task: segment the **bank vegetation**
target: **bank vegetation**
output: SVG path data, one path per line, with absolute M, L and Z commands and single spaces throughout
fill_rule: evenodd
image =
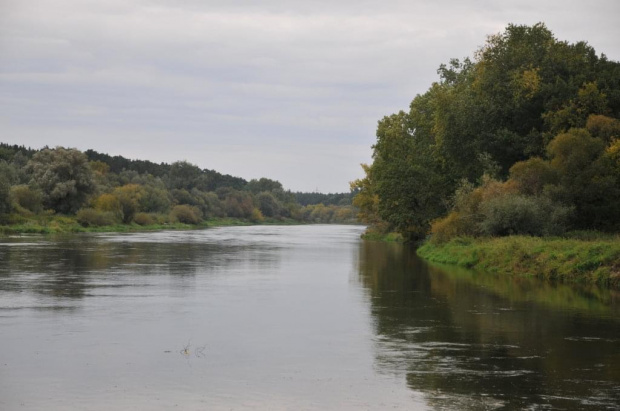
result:
M 618 259 L 615 234 L 620 231 L 620 64 L 596 53 L 586 42 L 570 43 L 558 40 L 543 23 L 532 26 L 509 25 L 503 32 L 488 37 L 486 43 L 470 58 L 452 60 L 438 69 L 439 78 L 426 92 L 415 97 L 408 110 L 389 115 L 379 120 L 372 164 L 362 166 L 366 176 L 353 182 L 352 187 L 360 192 L 353 201 L 360 209 L 360 218 L 370 226 L 368 235 L 377 237 L 394 231 L 408 241 L 429 242 L 419 253 L 432 260 L 454 262 L 512 273 L 537 273 L 546 277 L 564 279 L 579 276 L 603 283 L 614 282 Z M 595 232 L 608 239 L 599 242 L 573 238 L 573 232 Z M 509 257 L 500 255 L 508 250 L 524 257 L 515 265 L 505 265 Z
M 85 152 L 72 148 L 59 147 L 36 150 L 16 145 L 0 144 L 0 233 L 47 233 L 89 231 L 122 231 L 151 229 L 204 227 L 216 225 L 245 224 L 340 223 L 356 223 L 357 210 L 351 203 L 351 194 L 294 193 L 284 189 L 280 182 L 266 178 L 247 180 L 199 167 L 186 161 L 159 164 L 144 160 L 132 160 L 119 156 L 112 156 L 89 150 Z

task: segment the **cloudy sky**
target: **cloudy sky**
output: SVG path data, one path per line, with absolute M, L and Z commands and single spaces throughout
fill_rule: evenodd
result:
M 591 1 L 399 0 L 287 0 L 0 0 L 0 141 L 34 147 L 63 145 L 160 162 L 187 160 L 200 166 L 247 178 L 275 178 L 292 190 L 335 192 L 348 191 L 348 182 L 363 175 L 359 163 L 369 162 L 377 122 L 382 116 L 407 108 L 414 95 L 422 93 L 437 79 L 436 68 L 451 58 L 469 56 L 484 43 L 486 35 L 500 32 L 508 23 L 529 24 L 544 21 L 560 40 L 584 40 L 613 60 L 620 60 L 620 0 Z

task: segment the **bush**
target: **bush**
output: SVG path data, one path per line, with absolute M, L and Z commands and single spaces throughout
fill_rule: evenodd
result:
M 170 194 L 164 189 L 146 184 L 142 186 L 143 190 L 143 194 L 139 200 L 141 210 L 151 213 L 168 213 L 171 203 Z
M 550 163 L 540 158 L 535 157 L 527 160 L 515 163 L 510 170 L 510 180 L 516 183 L 520 193 L 531 195 L 537 195 L 542 193 L 545 186 L 552 184 L 557 184 L 559 180 L 559 176 L 552 167 Z
M 87 227 L 97 227 L 111 225 L 115 224 L 117 222 L 115 216 L 112 212 L 106 211 L 102 211 L 91 208 L 80 209 L 77 213 L 77 220 L 82 226 Z
M 447 242 L 453 238 L 471 234 L 475 227 L 471 223 L 467 225 L 467 219 L 460 213 L 452 210 L 446 217 L 435 220 L 431 223 L 431 241 L 435 244 L 442 244 Z
M 139 211 L 140 204 L 140 200 L 145 190 L 139 184 L 128 184 L 121 187 L 115 188 L 113 194 L 119 201 L 122 213 L 122 217 L 123 223 L 128 224 L 132 222 L 136 213 Z
M 20 212 L 25 210 L 27 212 L 38 213 L 42 211 L 43 207 L 42 208 L 43 195 L 40 190 L 33 189 L 26 185 L 17 185 L 10 188 L 10 197 L 14 207 Z
M 139 225 L 143 226 L 156 224 L 156 218 L 152 215 L 148 213 L 140 212 L 135 214 L 134 218 L 134 222 Z
M 269 192 L 262 192 L 256 195 L 255 200 L 259 210 L 264 216 L 269 217 L 275 217 L 279 215 L 280 209 L 280 205 L 274 196 Z
M 118 198 L 114 194 L 108 193 L 104 193 L 94 199 L 91 203 L 93 207 L 97 210 L 101 211 L 110 212 L 114 214 L 119 220 L 122 219 L 122 213 L 121 204 Z
M 170 213 L 171 220 L 176 221 L 187 224 L 196 224 L 200 223 L 202 219 L 202 215 L 200 211 L 197 207 L 193 206 L 185 205 L 176 205 Z
M 228 217 L 245 218 L 250 218 L 252 214 L 254 207 L 252 197 L 250 193 L 244 192 L 235 191 L 231 191 L 227 196 L 225 200 L 225 207 L 226 213 Z
M 536 236 L 549 235 L 560 235 L 566 231 L 568 222 L 573 210 L 571 208 L 554 203 L 546 197 L 529 197 L 518 194 L 511 194 L 490 199 L 481 205 L 482 220 L 479 224 L 480 233 L 492 236 L 521 235 L 532 235 Z
M 264 217 L 260 210 L 258 208 L 254 208 L 250 217 L 250 221 L 256 223 L 264 221 Z
M 224 206 L 216 194 L 212 192 L 208 192 L 203 194 L 204 205 L 203 206 L 203 212 L 205 216 L 212 217 L 226 217 L 226 212 Z

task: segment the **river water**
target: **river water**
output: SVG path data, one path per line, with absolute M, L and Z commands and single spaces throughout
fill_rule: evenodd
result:
M 572 287 L 429 265 L 418 258 L 409 246 L 360 241 L 363 227 L 315 225 L 309 226 L 261 226 L 124 234 L 83 234 L 64 237 L 23 236 L 0 239 L 0 410 L 99 410 L 122 409 L 246 410 L 401 409 L 411 410 L 568 409 L 618 409 L 620 405 L 620 293 L 591 287 Z

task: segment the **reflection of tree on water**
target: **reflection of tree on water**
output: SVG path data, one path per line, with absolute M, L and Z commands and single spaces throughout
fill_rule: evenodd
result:
M 223 245 L 213 241 L 173 242 L 123 241 L 106 241 L 105 237 L 78 235 L 52 241 L 41 240 L 20 245 L 23 240 L 14 240 L 11 246 L 4 246 L 0 255 L 0 291 L 15 292 L 33 292 L 53 298 L 70 299 L 86 297 L 90 293 L 105 289 L 146 285 L 149 276 L 167 276 L 178 285 L 178 289 L 192 289 L 189 283 L 197 274 L 212 275 L 220 268 L 251 264 L 261 267 L 279 264 L 274 258 L 275 253 L 265 253 L 261 247 L 241 245 Z
M 376 332 L 376 357 L 378 369 L 385 373 L 403 374 L 412 389 L 423 392 L 431 405 L 439 409 L 491 409 L 496 407 L 517 408 L 548 405 L 573 409 L 599 409 L 619 403 L 620 393 L 615 387 L 620 386 L 620 320 L 607 316 L 614 310 L 600 301 L 592 300 L 593 314 L 585 309 L 583 300 L 576 298 L 576 308 L 567 311 L 567 303 L 563 303 L 560 311 L 527 300 L 533 285 L 524 286 L 510 279 L 432 268 L 416 257 L 414 250 L 401 245 L 365 242 L 360 246 L 360 280 L 369 293 Z M 545 291 L 552 302 L 556 291 L 568 296 L 568 290 L 551 287 Z

